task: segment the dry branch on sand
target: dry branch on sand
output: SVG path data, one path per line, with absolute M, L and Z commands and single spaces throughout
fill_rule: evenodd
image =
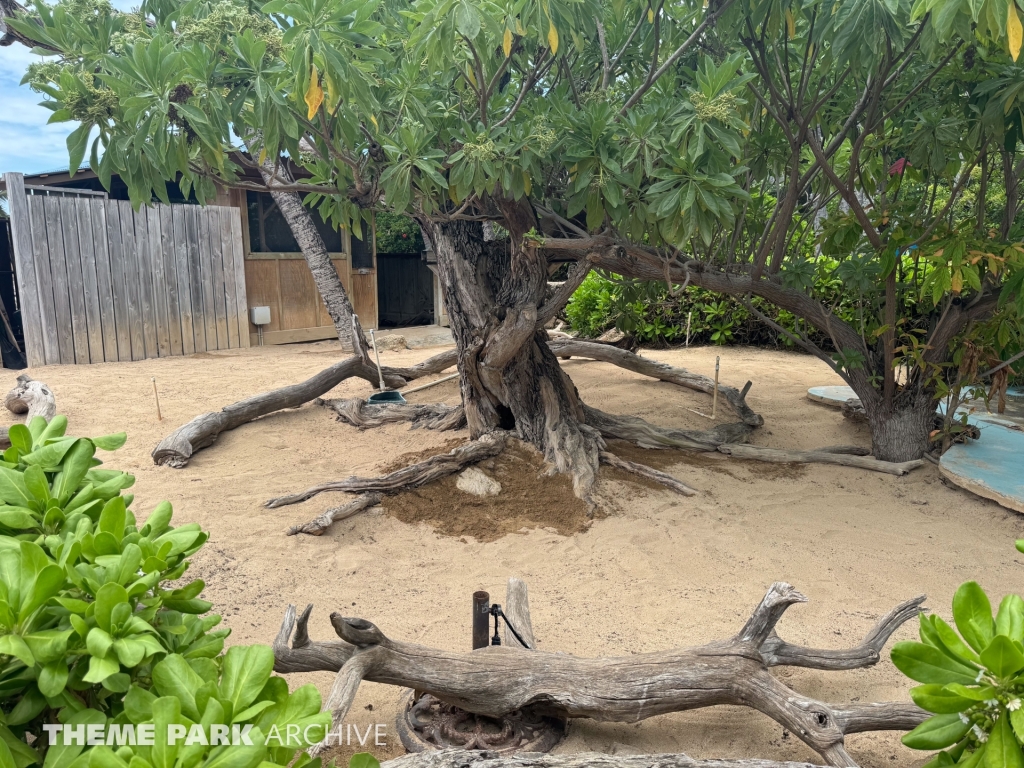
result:
M 773 666 L 795 666 L 832 671 L 865 668 L 878 662 L 882 648 L 897 628 L 920 612 L 924 596 L 903 602 L 879 620 L 857 647 L 838 650 L 815 649 L 787 643 L 774 630 L 787 607 L 807 599 L 787 583 L 774 583 L 737 635 L 707 645 L 614 658 L 587 658 L 509 646 L 493 646 L 465 653 L 427 647 L 390 639 L 370 621 L 331 613 L 330 621 L 341 642 L 310 641 L 308 631 L 311 604 L 296 621 L 295 607 L 289 606 L 274 644 L 275 669 L 279 672 L 337 671 L 337 678 L 323 709 L 331 711 L 335 726 L 344 719 L 362 680 L 410 688 L 475 714 L 496 717 L 525 708 L 566 718 L 590 718 L 603 721 L 634 722 L 656 715 L 717 705 L 747 706 L 764 713 L 800 738 L 831 766 L 857 766 L 843 745 L 845 735 L 867 731 L 912 729 L 929 715 L 911 703 L 827 704 L 795 692 L 770 673 Z M 432 765 L 429 757 L 420 762 L 409 759 L 410 768 Z
M 33 379 L 26 374 L 22 374 L 17 377 L 17 386 L 8 392 L 4 401 L 5 407 L 12 413 L 19 415 L 24 414 L 24 420 L 26 424 L 39 415 L 49 422 L 56 414 L 55 396 L 48 386 L 42 382 Z M 8 428 L 0 428 L 0 448 L 10 447 L 10 441 L 8 437 Z
M 773 462 L 798 463 L 816 462 L 837 464 L 902 475 L 921 462 L 893 464 L 858 455 L 859 450 L 782 451 L 740 445 L 764 420 L 745 403 L 751 382 L 739 389 L 722 385 L 705 376 L 654 361 L 615 346 L 571 339 L 547 340 L 550 351 L 561 357 L 583 357 L 607 363 L 705 394 L 715 394 L 738 416 L 738 421 L 719 424 L 708 430 L 685 430 L 658 426 L 635 416 L 611 415 L 578 401 L 575 430 L 549 440 L 543 456 L 554 471 L 571 473 L 576 494 L 594 508 L 592 494 L 598 464 L 611 465 L 688 496 L 697 492 L 668 474 L 639 463 L 624 460 L 607 451 L 605 439 L 623 439 L 647 449 L 672 448 L 700 451 L 719 451 L 740 458 Z M 155 463 L 183 467 L 196 450 L 211 444 L 220 433 L 280 409 L 295 407 L 319 397 L 350 376 L 366 376 L 370 366 L 364 349 L 357 346 L 356 354 L 301 383 L 251 397 L 213 413 L 202 414 L 167 437 L 152 451 Z M 499 429 L 476 433 L 478 438 L 454 450 L 378 478 L 352 478 L 317 485 L 304 491 L 267 501 L 268 508 L 304 501 L 324 491 L 393 493 L 450 475 L 468 465 L 499 453 L 509 435 L 521 436 L 518 424 L 514 433 Z M 318 401 L 332 409 L 341 420 L 362 430 L 400 421 L 436 430 L 453 430 L 469 426 L 466 405 L 374 403 L 358 398 Z M 410 368 L 384 368 L 386 378 L 402 382 L 441 372 L 456 362 L 456 350 L 449 350 Z M 292 527 L 288 533 L 322 533 L 332 520 L 355 513 L 370 505 L 354 502 L 329 510 L 310 522 Z M 554 395 L 543 386 L 538 394 L 542 400 Z M 555 421 L 548 428 L 557 431 L 561 422 Z M 460 383 L 464 394 L 466 381 Z
M 714 759 L 696 760 L 684 754 L 614 755 L 587 753 L 568 755 L 553 755 L 534 752 L 511 755 L 501 755 L 487 751 L 469 751 L 458 749 L 449 749 L 440 751 L 428 751 L 405 755 L 383 763 L 381 768 L 819 768 L 811 763 L 748 759 L 718 760 Z

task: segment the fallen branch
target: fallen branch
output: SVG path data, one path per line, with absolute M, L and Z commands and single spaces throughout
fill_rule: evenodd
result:
M 22 374 L 17 377 L 17 386 L 7 393 L 4 403 L 8 411 L 17 415 L 24 415 L 24 423 L 28 424 L 35 416 L 40 416 L 48 422 L 56 415 L 56 406 L 54 393 L 44 383 L 33 379 L 26 374 Z M 0 426 L 0 448 L 6 449 L 11 445 L 8 435 L 8 428 Z
M 824 463 L 870 470 L 901 476 L 923 465 L 922 459 L 898 463 L 883 461 L 867 456 L 828 452 L 824 450 L 794 451 L 734 444 L 719 445 L 716 450 L 740 459 L 748 459 L 773 463 Z
M 220 434 L 279 410 L 298 407 L 326 393 L 346 379 L 357 376 L 377 384 L 377 371 L 368 364 L 358 348 L 357 354 L 335 364 L 300 383 L 263 393 L 227 406 L 219 411 L 199 415 L 164 438 L 151 453 L 155 464 L 183 468 L 196 452 L 213 444 Z M 382 368 L 388 386 L 402 386 L 408 380 L 437 373 L 454 364 L 454 351 L 447 351 L 409 368 Z
M 424 427 L 431 430 L 446 431 L 466 427 L 465 411 L 462 405 L 452 406 L 438 403 L 426 404 L 394 403 L 371 403 L 361 398 L 318 400 L 318 402 L 334 411 L 340 420 L 362 430 L 390 423 L 411 422 L 412 428 Z
M 878 651 L 898 627 L 918 612 L 925 597 L 908 600 L 881 619 L 856 649 L 818 650 L 783 642 L 774 629 L 788 607 L 807 599 L 787 583 L 776 582 L 736 636 L 702 646 L 621 657 L 582 658 L 567 654 L 498 645 L 465 653 L 425 647 L 388 638 L 370 621 L 331 614 L 331 623 L 342 642 L 310 642 L 307 625 L 313 606 L 308 606 L 296 623 L 295 607 L 289 605 L 274 645 L 275 669 L 281 673 L 325 671 L 339 672 L 330 704 L 335 716 L 348 710 L 360 679 L 426 692 L 468 712 L 495 717 L 527 707 L 564 717 L 633 723 L 660 714 L 719 705 L 747 706 L 766 714 L 808 744 L 832 766 L 857 766 L 844 747 L 846 734 L 880 730 L 910 730 L 930 716 L 912 703 L 851 703 L 834 706 L 797 693 L 770 673 L 772 666 L 789 665 L 829 670 L 865 667 L 878 662 Z
M 645 465 L 622 459 L 610 453 L 603 451 L 599 455 L 601 463 L 605 464 L 656 482 L 686 496 L 692 496 L 698 494 L 696 490 L 684 484 L 670 475 Z
M 402 756 L 382 763 L 382 768 L 820 768 L 809 763 L 750 759 L 720 760 L 713 759 L 695 760 L 684 754 L 626 755 L 619 756 L 596 753 L 585 753 L 570 755 L 553 755 L 534 752 L 498 756 L 494 752 L 457 749 L 449 749 L 441 751 L 427 751 Z
M 347 479 L 314 486 L 299 493 L 272 499 L 266 502 L 265 507 L 275 508 L 305 501 L 323 492 L 343 492 L 356 493 L 375 492 L 392 493 L 409 488 L 417 487 L 455 473 L 465 466 L 497 455 L 504 448 L 508 436 L 507 432 L 492 432 L 462 445 L 445 454 L 436 455 L 422 462 L 416 463 L 386 475 L 374 478 L 362 478 L 353 476 Z
M 549 341 L 549 347 L 557 355 L 563 358 L 569 356 L 583 357 L 610 363 L 634 372 L 708 394 L 713 394 L 715 387 L 714 379 L 639 356 L 631 352 L 608 345 L 585 341 L 556 339 Z M 746 404 L 745 398 L 750 386 L 749 382 L 740 390 L 719 384 L 718 388 L 719 396 L 727 402 L 744 424 L 753 427 L 763 426 L 764 420 Z
M 312 520 L 305 523 L 293 526 L 287 530 L 287 535 L 295 535 L 301 533 L 318 536 L 323 534 L 333 523 L 353 516 L 363 510 L 379 504 L 382 498 L 382 494 L 375 492 L 368 492 L 361 495 L 354 500 L 344 505 L 331 508 Z

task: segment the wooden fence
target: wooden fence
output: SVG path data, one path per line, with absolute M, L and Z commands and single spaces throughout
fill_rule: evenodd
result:
M 237 209 L 227 207 L 159 204 L 134 212 L 129 202 L 93 197 L 27 194 L 21 174 L 6 173 L 22 320 L 28 366 L 134 360 L 249 346 L 249 339 L 241 225 Z

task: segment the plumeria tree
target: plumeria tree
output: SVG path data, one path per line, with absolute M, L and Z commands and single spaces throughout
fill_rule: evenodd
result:
M 548 345 L 543 327 L 594 267 L 632 278 L 708 288 L 748 305 L 757 296 L 787 311 L 794 321 L 782 330 L 845 377 L 865 406 L 878 459 L 918 459 L 927 447 L 937 400 L 962 369 L 977 374 L 1019 342 L 1024 256 L 1018 238 L 1022 71 L 1014 64 L 1022 42 L 1019 12 L 1013 0 L 521 0 L 395 0 L 148 1 L 134 14 L 115 13 L 103 0 L 63 0 L 53 7 L 40 2 L 7 26 L 57 55 L 26 75 L 54 109 L 54 119 L 80 122 L 69 143 L 73 167 L 87 158 L 102 180 L 122 174 L 135 202 L 149 201 L 170 178 L 208 198 L 215 183 L 300 196 L 338 226 L 352 227 L 378 209 L 414 217 L 437 255 L 441 286 L 458 349 L 463 401 L 473 435 L 505 427 L 535 445 L 589 496 L 603 438 Z M 858 297 L 856 314 L 839 313 L 819 290 L 822 275 Z M 575 262 L 560 290 L 549 292 L 548 275 L 563 262 Z M 288 221 L 301 227 L 302 208 L 293 196 Z M 811 326 L 832 342 L 823 346 L 810 341 Z M 245 178 L 245 166 L 260 170 L 262 182 Z

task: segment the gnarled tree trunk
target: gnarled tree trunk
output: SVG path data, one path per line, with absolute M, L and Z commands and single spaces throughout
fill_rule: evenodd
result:
M 926 392 L 908 388 L 896 394 L 888 405 L 880 394 L 873 390 L 859 393 L 871 433 L 873 456 L 882 461 L 901 463 L 920 459 L 929 447 L 929 436 L 934 427 L 937 400 Z
M 439 279 L 458 353 L 461 392 L 471 435 L 476 438 L 494 429 L 514 430 L 522 439 L 536 446 L 559 472 L 571 473 L 576 494 L 589 502 L 596 479 L 603 442 L 598 432 L 587 424 L 578 392 L 546 343 L 548 337 L 538 321 L 547 311 L 543 305 L 548 285 L 548 265 L 536 242 L 526 235 L 537 226 L 530 204 L 526 202 L 497 201 L 510 234 L 508 241 L 484 241 L 482 226 L 476 222 L 457 221 L 442 223 L 421 221 L 435 247 Z

